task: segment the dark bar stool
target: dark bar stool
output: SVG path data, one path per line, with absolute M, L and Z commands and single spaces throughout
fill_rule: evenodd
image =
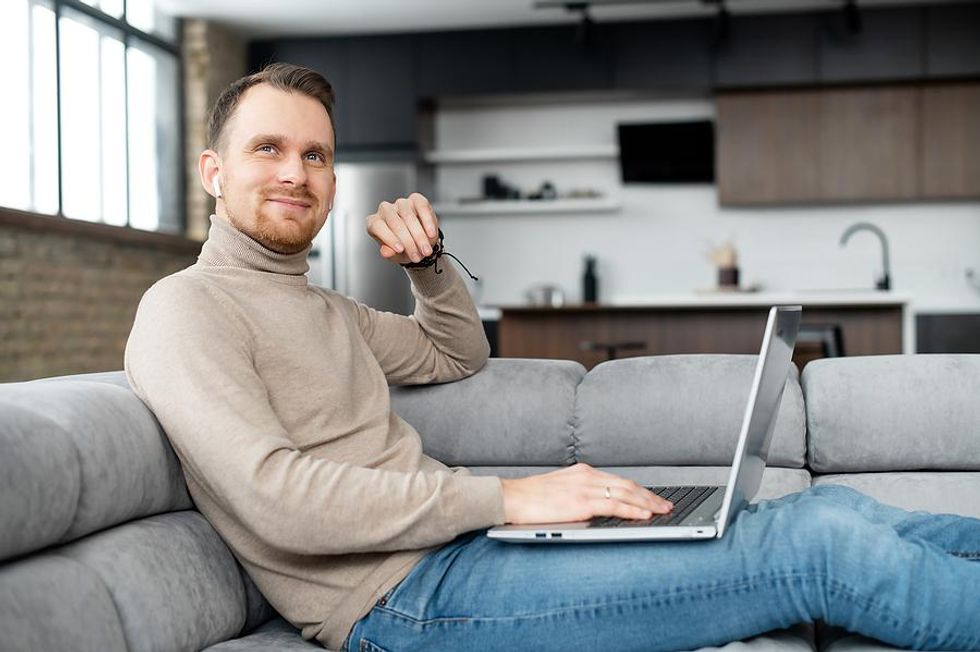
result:
M 797 343 L 794 353 L 793 360 L 801 371 L 806 363 L 815 359 L 831 357 L 841 357 L 845 355 L 842 331 L 839 324 L 817 324 L 801 324 L 797 339 Z
M 646 343 L 642 341 L 608 342 L 580 341 L 579 346 L 580 350 L 585 351 L 604 351 L 608 360 L 612 360 L 617 359 L 619 351 L 630 350 L 642 350 L 646 349 Z

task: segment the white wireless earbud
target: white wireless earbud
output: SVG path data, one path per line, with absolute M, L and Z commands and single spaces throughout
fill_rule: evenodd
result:
M 215 175 L 212 180 L 212 189 L 216 198 L 221 198 L 222 196 L 219 179 L 218 175 Z

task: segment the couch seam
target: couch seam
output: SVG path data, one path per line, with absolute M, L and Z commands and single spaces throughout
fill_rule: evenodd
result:
M 579 379 L 573 389 L 571 416 L 567 424 L 570 430 L 570 451 L 570 458 L 566 460 L 567 465 L 573 465 L 579 462 L 579 438 L 577 432 L 580 424 L 579 417 L 579 390 L 589 372 L 587 371 Z
M 69 556 L 61 552 L 51 552 L 46 553 L 65 560 L 77 564 L 91 573 L 105 590 L 112 604 L 117 617 L 117 622 L 127 650 L 133 649 L 125 628 L 121 612 L 114 594 L 102 576 L 94 569 L 80 560 Z

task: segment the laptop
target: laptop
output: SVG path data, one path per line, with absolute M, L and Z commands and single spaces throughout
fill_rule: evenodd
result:
M 778 410 L 790 365 L 803 307 L 797 306 L 774 306 L 770 310 L 728 481 L 726 486 L 694 486 L 649 487 L 652 491 L 673 502 L 674 508 L 670 514 L 657 515 L 645 522 L 602 517 L 587 521 L 563 523 L 497 526 L 488 530 L 487 536 L 502 541 L 518 543 L 545 543 L 680 540 L 722 538 L 726 528 L 755 495 L 761 483 Z

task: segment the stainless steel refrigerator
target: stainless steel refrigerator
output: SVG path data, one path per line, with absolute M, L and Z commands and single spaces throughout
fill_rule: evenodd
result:
M 336 165 L 337 185 L 335 203 L 326 223 L 314 241 L 309 259 L 311 283 L 336 290 L 378 309 L 403 314 L 411 314 L 414 304 L 408 279 L 399 266 L 384 259 L 378 253 L 379 245 L 366 234 L 365 219 L 377 210 L 379 203 L 407 196 L 416 189 L 416 171 L 414 163 L 340 163 Z

